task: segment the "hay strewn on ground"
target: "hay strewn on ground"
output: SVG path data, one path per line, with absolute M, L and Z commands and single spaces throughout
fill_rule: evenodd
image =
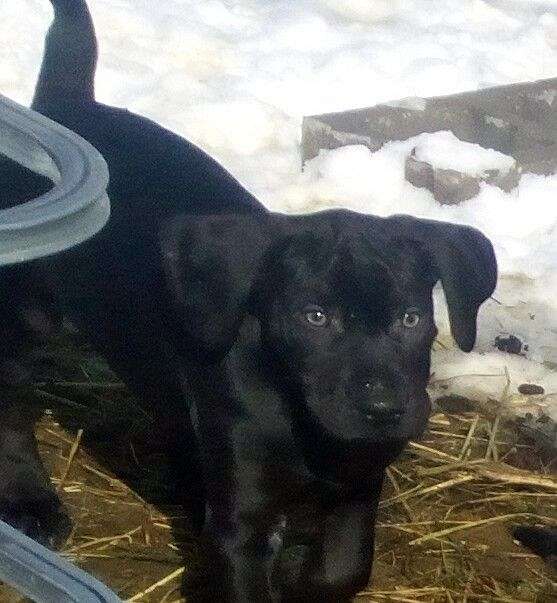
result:
M 377 543 L 372 586 L 358 596 L 358 601 L 437 602 L 491 601 L 506 603 L 555 601 L 557 596 L 557 574 L 536 556 L 513 541 L 509 529 L 516 523 L 557 525 L 557 484 L 555 459 L 498 417 L 463 411 L 444 404 L 431 419 L 428 433 L 420 443 L 414 443 L 388 473 L 377 525 Z M 179 586 L 182 576 L 197 565 L 196 545 L 181 507 L 173 505 L 172 479 L 164 455 L 164 444 L 154 433 L 156 425 L 98 360 L 87 353 L 70 381 L 37 385 L 32 392 L 50 407 L 37 429 L 41 451 L 76 527 L 62 553 L 102 579 L 126 600 L 149 602 L 180 602 Z M 0 601 L 15 601 L 13 593 L 0 586 Z M 118 468 L 118 479 L 109 467 Z

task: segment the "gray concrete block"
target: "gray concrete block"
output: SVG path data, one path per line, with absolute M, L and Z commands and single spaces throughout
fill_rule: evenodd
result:
M 515 158 L 519 170 L 546 175 L 557 172 L 557 78 L 547 80 L 497 87 L 442 97 L 404 99 L 364 109 L 304 117 L 302 129 L 302 158 L 304 162 L 316 156 L 320 149 L 331 149 L 351 144 L 363 144 L 375 151 L 388 141 L 406 139 L 424 132 L 450 130 L 460 139 L 502 152 Z M 508 181 L 502 188 L 510 186 Z M 513 176 L 509 175 L 511 183 Z

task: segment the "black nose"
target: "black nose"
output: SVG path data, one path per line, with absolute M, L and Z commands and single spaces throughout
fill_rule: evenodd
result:
M 366 392 L 364 403 L 364 410 L 366 417 L 379 423 L 393 423 L 401 421 L 403 410 L 398 400 L 395 390 L 379 380 L 376 382 L 367 382 L 363 385 Z

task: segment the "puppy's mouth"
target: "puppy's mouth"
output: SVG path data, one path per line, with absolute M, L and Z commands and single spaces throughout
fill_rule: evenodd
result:
M 400 423 L 404 414 L 404 409 L 400 407 L 393 407 L 384 402 L 379 402 L 370 406 L 362 403 L 362 413 L 366 421 L 367 421 L 379 427 L 382 426 L 393 426 Z
M 420 439 L 426 428 L 430 412 L 430 403 L 429 398 L 426 393 L 411 398 L 404 404 L 393 404 L 392 400 L 376 402 L 372 405 L 364 402 L 359 405 L 360 413 L 365 423 L 374 429 L 382 432 L 388 437 L 411 439 Z

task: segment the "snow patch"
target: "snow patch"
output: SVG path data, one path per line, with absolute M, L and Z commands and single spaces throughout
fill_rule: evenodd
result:
M 486 175 L 488 171 L 495 170 L 502 174 L 506 173 L 515 165 L 515 160 L 509 156 L 494 150 L 481 147 L 480 145 L 459 140 L 452 131 L 438 131 L 438 132 L 422 134 L 414 138 L 416 142 L 415 149 L 415 159 L 429 163 L 433 168 L 454 170 L 472 176 L 480 177 Z

